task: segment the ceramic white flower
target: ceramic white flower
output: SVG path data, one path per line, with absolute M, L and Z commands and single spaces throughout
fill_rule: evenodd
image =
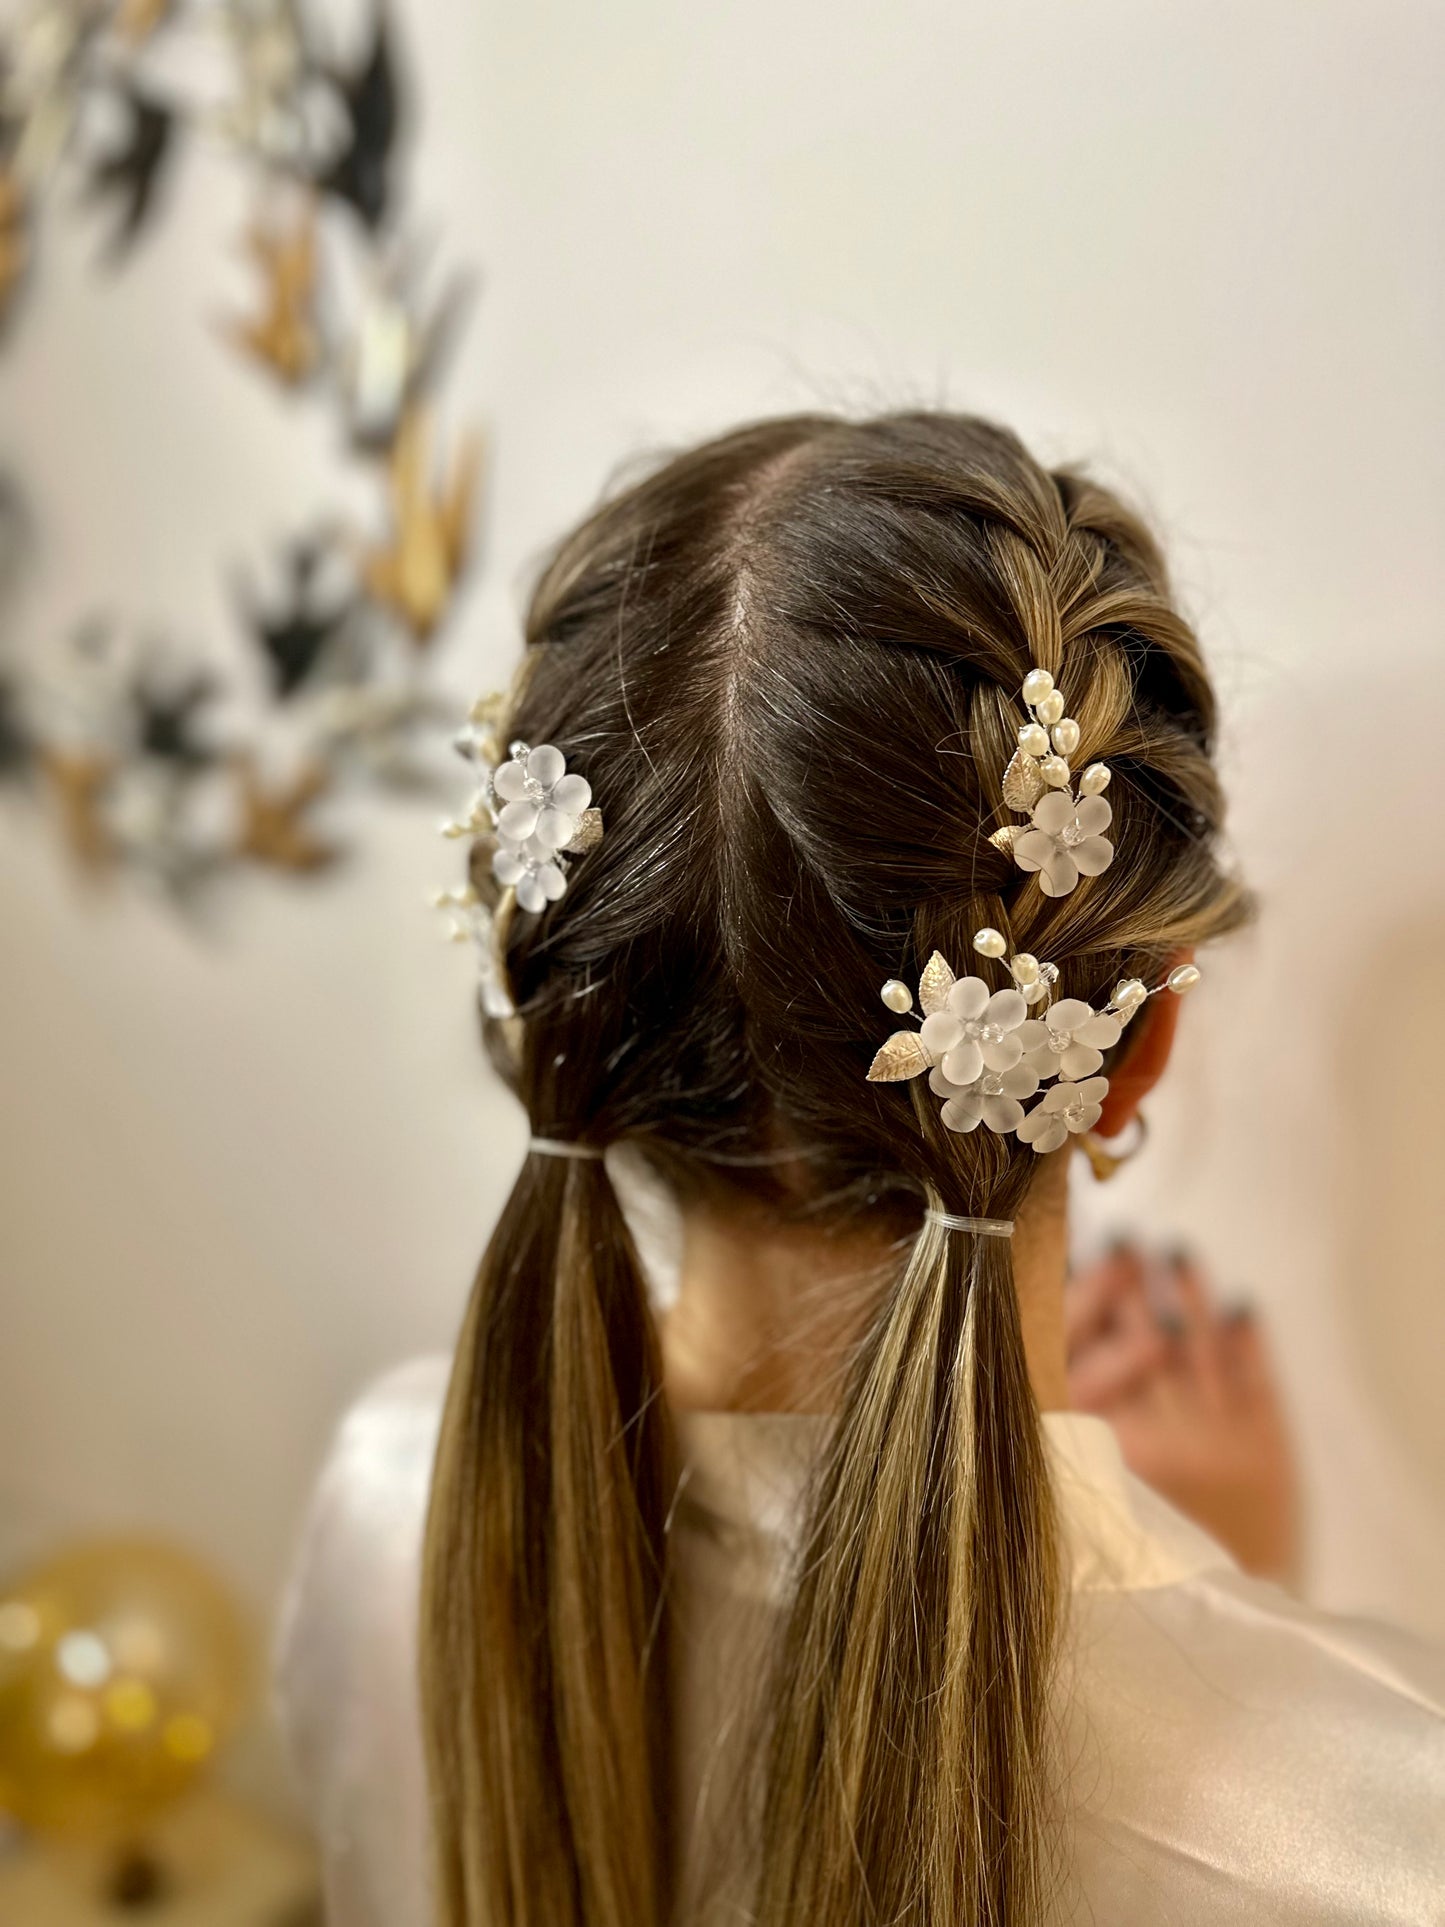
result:
M 492 860 L 493 875 L 501 885 L 515 887 L 517 905 L 527 912 L 536 912 L 564 896 L 566 885 L 565 872 L 552 853 L 532 838 L 522 845 L 500 839 Z
M 1092 1130 L 1099 1120 L 1109 1086 L 1107 1078 L 1093 1077 L 1082 1083 L 1062 1082 L 1051 1087 L 1040 1102 L 1017 1127 L 1017 1138 L 1031 1145 L 1035 1153 L 1044 1154 L 1059 1149 L 1071 1134 L 1079 1134 Z
M 495 828 L 502 842 L 547 853 L 560 851 L 576 837 L 581 816 L 591 803 L 591 787 L 581 775 L 567 773 L 564 754 L 550 743 L 530 748 L 515 744 L 517 753 L 497 769 L 492 779 L 492 789 L 500 805 Z
M 1017 1034 L 1026 1017 L 1028 1007 L 1020 991 L 1009 989 L 991 993 L 986 983 L 976 976 L 954 980 L 940 1007 L 924 1019 L 919 1038 L 932 1062 L 940 1066 L 947 1081 L 958 1087 L 972 1086 L 987 1069 L 998 1073 L 1017 1066 L 1024 1050 Z
M 1117 1042 L 1123 1029 L 1118 1018 L 1108 1013 L 1096 1013 L 1085 1001 L 1069 997 L 1051 1005 L 1041 1019 L 1029 1019 L 1018 1030 L 1025 1062 L 1041 1081 L 1056 1076 L 1075 1081 L 1092 1076 L 1103 1064 L 1102 1052 Z
M 998 1135 L 1015 1131 L 1025 1118 L 1021 1100 L 1036 1094 L 1040 1079 L 1021 1061 L 1009 1070 L 1001 1072 L 986 1070 L 972 1085 L 962 1086 L 953 1083 L 937 1067 L 929 1075 L 930 1089 L 944 1100 L 940 1119 L 949 1130 L 964 1133 L 974 1130 L 981 1122 Z
M 1101 795 L 1086 794 L 1076 798 L 1065 789 L 1052 789 L 1031 808 L 1031 828 L 1022 831 L 1013 839 L 1012 852 L 1019 869 L 1038 873 L 1043 894 L 1057 898 L 1071 893 L 1082 876 L 1096 876 L 1108 868 L 1114 857 L 1114 845 L 1102 834 L 1112 823 L 1112 808 Z

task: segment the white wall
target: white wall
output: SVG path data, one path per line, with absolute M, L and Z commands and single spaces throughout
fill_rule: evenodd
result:
M 1439 1185 L 1445 1118 L 1439 1078 L 1445 870 L 1434 775 L 1444 513 L 1441 9 L 1337 0 L 1003 6 L 748 0 L 726 7 L 414 1 L 403 10 L 425 113 L 416 160 L 420 205 L 488 282 L 452 391 L 492 432 L 486 568 L 448 662 L 461 691 L 495 682 L 510 660 L 523 566 L 630 451 L 794 405 L 945 401 L 1000 413 L 1052 454 L 1089 455 L 1143 498 L 1162 523 L 1225 689 L 1238 849 L 1268 912 L 1191 1005 L 1186 1052 L 1145 1166 L 1089 1207 L 1195 1239 L 1229 1285 L 1248 1285 L 1273 1313 L 1316 1502 L 1316 1583 L 1324 1596 L 1445 1628 L 1445 1423 L 1436 1385 L 1445 1329 Z M 28 817 L 0 810 L 6 1152 L 0 1168 L 0 1506 L 11 1542 L 124 1515 L 173 1526 L 230 1564 L 259 1601 L 276 1586 L 309 1473 L 338 1405 L 379 1366 L 447 1339 L 487 1226 L 510 1182 L 521 1131 L 475 1052 L 465 954 L 440 947 L 423 896 L 452 867 L 425 811 L 377 812 L 369 855 L 326 886 L 247 889 L 216 936 L 199 942 L 145 901 L 84 896 Z M 0 445 L 32 483 L 49 541 L 26 616 L 43 633 L 101 602 L 221 635 L 221 569 L 335 496 L 334 454 L 316 420 L 278 408 L 216 343 L 207 321 L 239 294 L 237 185 L 219 160 L 198 156 L 148 251 L 102 292 L 74 221 L 61 222 L 36 300 L 0 366 Z

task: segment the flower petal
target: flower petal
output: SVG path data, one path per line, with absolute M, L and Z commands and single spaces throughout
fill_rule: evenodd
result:
M 1055 1084 L 1045 1093 L 1041 1107 L 1045 1113 L 1055 1114 L 1068 1108 L 1074 1101 L 1074 1087 L 1066 1082 Z
M 984 1020 L 987 1024 L 997 1026 L 1010 1031 L 1023 1024 L 1027 1016 L 1027 1005 L 1023 996 L 1017 989 L 1004 989 L 994 993 L 989 999 L 984 1014 Z
M 1016 1127 L 1018 1138 L 1025 1143 L 1031 1143 L 1049 1127 L 1051 1121 L 1041 1106 L 1026 1114 L 1021 1124 Z
M 1080 998 L 1064 998 L 1055 1002 L 1051 1007 L 1046 1020 L 1049 1030 L 1056 1033 L 1072 1034 L 1093 1016 L 1092 1006 Z
M 1077 822 L 1085 837 L 1098 836 L 1109 827 L 1112 821 L 1112 808 L 1102 795 L 1088 795 L 1080 799 L 1076 807 Z
M 1048 1026 L 1045 1021 L 1038 1019 L 1027 1019 L 1019 1028 L 1017 1034 L 1025 1053 L 1031 1053 L 1047 1047 L 1049 1040 Z
M 951 1082 L 962 1085 L 969 1085 L 977 1081 L 984 1069 L 983 1055 L 977 1043 L 970 1039 L 965 1039 L 944 1055 L 942 1069 Z
M 950 1100 L 943 1105 L 940 1116 L 945 1128 L 958 1133 L 967 1133 L 977 1128 L 982 1114 L 981 1102 L 976 1106 L 970 1099 L 960 1098 Z
M 920 1033 L 924 1046 L 934 1058 L 939 1058 L 959 1043 L 963 1036 L 963 1023 L 949 1011 L 939 1011 L 924 1019 Z
M 1109 1089 L 1109 1080 L 1105 1077 L 1093 1077 L 1078 1085 L 1077 1092 L 1081 1101 L 1087 1105 L 1102 1105 Z
M 545 907 L 546 898 L 536 875 L 530 871 L 519 879 L 516 886 L 516 899 L 519 907 L 524 911 L 537 912 Z
M 1000 1135 L 1015 1131 L 1025 1118 L 1022 1106 L 1014 1097 L 996 1096 L 985 1100 L 983 1104 L 983 1120 L 989 1129 Z
M 1081 1044 L 1075 1041 L 1062 1055 L 1059 1061 L 1060 1074 L 1067 1080 L 1078 1080 L 1090 1077 L 1101 1068 L 1103 1060 L 1099 1051 L 1091 1046 Z
M 560 900 L 566 889 L 566 875 L 556 863 L 545 863 L 537 873 L 539 885 L 546 899 L 553 902 Z
M 525 841 L 535 830 L 540 813 L 535 803 L 525 800 L 507 802 L 499 815 L 497 827 L 498 834 L 511 841 L 519 843 Z
M 1040 884 L 1043 894 L 1050 897 L 1061 897 L 1070 894 L 1077 885 L 1079 872 L 1073 857 L 1064 851 L 1056 850 L 1048 863 L 1044 865 L 1040 873 Z
M 1052 837 L 1056 836 L 1075 820 L 1076 806 L 1071 795 L 1066 790 L 1054 789 L 1039 800 L 1032 812 L 1032 822 L 1035 828 Z
M 509 760 L 499 766 L 493 778 L 493 788 L 498 798 L 504 803 L 525 800 L 528 794 L 525 770 L 519 761 Z
M 1090 1045 L 1105 1051 L 1118 1041 L 1122 1030 L 1119 1020 L 1105 1013 L 1096 1013 L 1086 1021 L 1072 1027 L 1075 1042 Z
M 1071 1115 L 1068 1128 L 1074 1133 L 1081 1133 L 1093 1130 L 1102 1115 L 1102 1106 L 1093 1105 Z
M 560 780 L 565 773 L 566 763 L 562 752 L 550 743 L 532 748 L 527 758 L 526 772 L 530 778 L 548 789 Z
M 1013 1031 L 998 1039 L 990 1039 L 982 1044 L 982 1054 L 987 1068 L 1000 1073 L 1010 1070 L 1022 1057 L 1022 1046 L 1019 1042 L 1017 1032 Z
M 986 983 L 978 977 L 969 976 L 958 979 L 948 991 L 946 1002 L 948 1010 L 955 1016 L 966 1021 L 976 1020 L 982 1015 L 989 1002 L 989 992 Z
M 575 818 L 554 807 L 545 807 L 539 814 L 534 836 L 549 852 L 563 849 L 575 834 L 577 825 Z
M 928 1081 L 930 1090 L 939 1097 L 946 1100 L 962 1096 L 970 1087 L 955 1084 L 943 1074 L 941 1067 L 935 1067 L 930 1071 Z
M 1021 832 L 1013 841 L 1012 852 L 1015 861 L 1019 868 L 1028 872 L 1040 871 L 1054 854 L 1055 847 L 1052 840 L 1038 829 L 1029 829 Z
M 1074 862 L 1082 875 L 1091 876 L 1102 874 L 1112 863 L 1114 855 L 1114 846 L 1109 840 L 1101 836 L 1096 836 L 1087 839 L 1076 846 L 1072 853 Z
M 516 884 L 526 871 L 527 865 L 520 852 L 510 846 L 502 845 L 497 848 L 493 855 L 492 864 L 493 875 L 504 887 Z
M 553 787 L 550 801 L 554 807 L 572 816 L 578 816 L 591 804 L 592 794 L 590 784 L 578 774 L 564 774 Z
M 1002 1095 L 1017 1099 L 1023 1099 L 1035 1095 L 1039 1085 L 1039 1077 L 1029 1063 L 1022 1061 L 1001 1075 Z

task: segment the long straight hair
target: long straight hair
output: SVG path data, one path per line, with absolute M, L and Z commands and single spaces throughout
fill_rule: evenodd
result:
M 1247 900 L 1218 867 L 1213 693 L 1150 536 L 1110 493 L 1074 473 L 1044 471 L 1007 432 L 967 417 L 910 414 L 857 424 L 816 416 L 762 423 L 674 459 L 612 499 L 558 549 L 535 594 L 509 736 L 557 743 L 591 783 L 607 832 L 543 915 L 499 917 L 516 1019 L 485 1022 L 488 1047 L 539 1134 L 634 1147 L 678 1198 L 837 1235 L 889 1233 L 909 1252 L 863 1325 L 801 1530 L 799 1576 L 779 1637 L 754 1778 L 737 1817 L 753 1851 L 752 1918 L 764 1927 L 928 1921 L 931 1927 L 1021 1927 L 1044 1912 L 1054 1868 L 1058 1789 L 1047 1742 L 1061 1584 L 1049 1476 L 1025 1360 L 1008 1241 L 941 1231 L 922 1207 L 1012 1218 L 1039 1168 L 1016 1139 L 947 1133 L 926 1093 L 866 1084 L 882 976 L 915 976 L 934 948 L 1003 986 L 1003 971 L 968 948 L 983 923 L 1061 966 L 1066 993 L 1093 999 L 1242 920 Z M 674 1916 L 667 1690 L 667 1518 L 676 1475 L 647 1286 L 603 1162 L 529 1157 L 482 1261 L 458 1343 L 434 1476 L 424 1572 L 422 1671 L 443 1927 L 659 1927 Z M 1080 759 L 1110 763 L 1120 858 L 1065 899 L 1050 899 L 993 844 L 1024 674 L 1036 664 L 1054 673 L 1081 728 Z

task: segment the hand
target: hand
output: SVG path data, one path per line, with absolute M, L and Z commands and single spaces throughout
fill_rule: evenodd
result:
M 1109 1420 L 1131 1470 L 1222 1543 L 1248 1572 L 1282 1580 L 1295 1574 L 1299 1553 L 1299 1504 L 1293 1455 L 1267 1345 L 1252 1310 L 1219 1311 L 1198 1268 L 1183 1254 L 1153 1263 L 1135 1246 L 1123 1242 L 1070 1281 L 1064 1302 L 1071 1404 Z

